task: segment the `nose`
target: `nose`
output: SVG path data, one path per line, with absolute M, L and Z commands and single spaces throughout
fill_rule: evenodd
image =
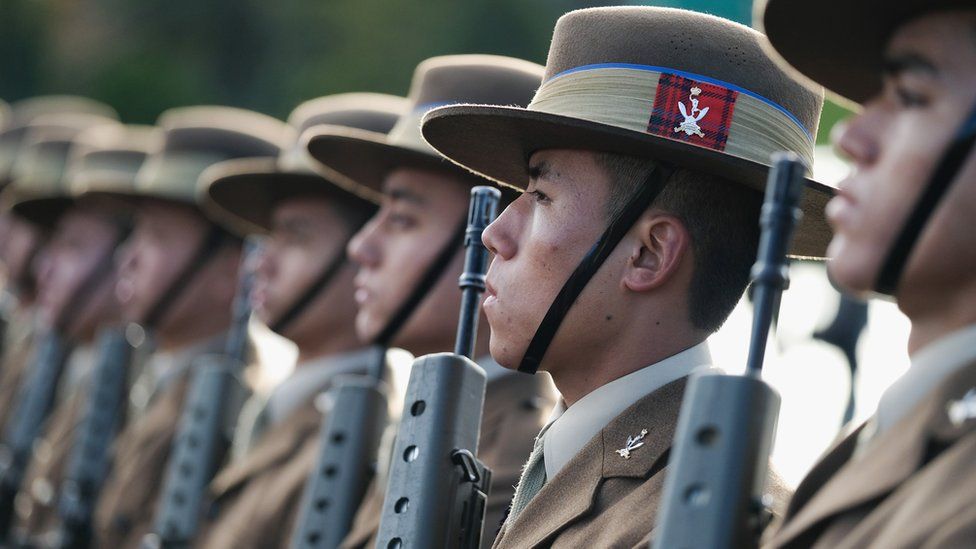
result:
M 352 237 L 347 245 L 347 253 L 349 258 L 355 263 L 362 267 L 375 267 L 380 263 L 381 255 L 377 240 L 379 227 L 379 214 L 367 223 Z
M 838 154 L 846 158 L 858 166 L 872 165 L 877 159 L 879 154 L 879 145 L 878 136 L 883 135 L 884 125 L 878 109 L 869 105 L 861 113 L 836 125 L 831 132 L 831 140 Z
M 133 242 L 133 238 L 129 238 L 119 246 L 116 252 L 115 260 L 117 272 L 120 277 L 129 276 L 135 268 L 136 260 L 136 247 Z
M 484 229 L 482 236 L 482 242 L 489 251 L 496 256 L 507 260 L 512 258 L 515 254 L 517 249 L 516 241 L 512 236 L 512 227 L 517 215 L 517 203 L 523 199 L 524 195 L 503 210 L 489 226 Z

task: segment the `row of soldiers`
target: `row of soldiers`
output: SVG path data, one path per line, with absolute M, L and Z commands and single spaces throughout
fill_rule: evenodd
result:
M 976 205 L 976 163 L 971 154 L 976 121 L 976 7 L 971 0 L 898 1 L 879 7 L 865 0 L 768 0 L 756 13 L 766 34 L 717 17 L 669 8 L 619 7 L 573 11 L 557 21 L 546 66 L 500 56 L 462 55 L 431 58 L 418 65 L 407 98 L 363 92 L 329 96 L 302 103 L 286 121 L 223 106 L 167 110 L 152 129 L 122 125 L 109 107 L 79 98 L 39 98 L 14 104 L 5 116 L 0 142 L 6 327 L 0 385 L 2 425 L 18 425 L 46 343 L 60 342 L 64 359 L 52 407 L 19 481 L 5 544 L 42 547 L 58 545 L 68 464 L 82 412 L 97 388 L 95 342 L 106 328 L 146 342 L 127 361 L 126 395 L 90 520 L 93 547 L 138 547 L 151 541 L 167 502 L 184 498 L 163 488 L 183 471 L 181 447 L 215 444 L 191 545 L 203 547 L 305 546 L 306 520 L 328 504 L 303 492 L 336 469 L 323 466 L 323 427 L 350 413 L 336 391 L 357 378 L 372 378 L 391 419 L 368 461 L 372 479 L 336 544 L 346 547 L 410 547 L 413 539 L 385 538 L 387 516 L 412 513 L 397 476 L 425 452 L 404 444 L 396 429 L 424 413 L 424 401 L 400 400 L 390 385 L 386 349 L 400 347 L 419 357 L 454 349 L 469 194 L 480 184 L 500 187 L 503 210 L 482 237 L 493 257 L 472 357 L 485 383 L 482 395 L 466 395 L 481 417 L 472 451 L 491 472 L 480 545 L 500 547 L 629 547 L 654 543 L 669 471 L 673 442 L 680 447 L 679 414 L 692 373 L 712 363 L 706 339 L 722 325 L 745 291 L 761 237 L 758 223 L 772 155 L 785 150 L 810 167 L 825 92 L 862 104 L 862 111 L 834 133 L 835 143 L 857 168 L 837 189 L 805 177 L 792 256 L 825 259 L 834 282 L 850 293 L 891 295 L 913 322 L 910 372 L 884 394 L 876 414 L 840 438 L 793 493 L 760 456 L 760 479 L 774 520 L 761 536 L 767 547 L 975 547 L 976 310 L 972 294 L 976 252 L 967 219 Z M 194 387 L 208 355 L 240 348 L 239 279 L 256 320 L 297 345 L 295 371 L 269 391 L 246 398 L 249 370 L 233 371 L 234 396 L 223 401 L 212 441 L 179 434 L 182 418 L 206 415 Z M 17 462 L 7 440 L 0 468 Z M 686 499 L 707 506 L 709 493 L 698 490 Z

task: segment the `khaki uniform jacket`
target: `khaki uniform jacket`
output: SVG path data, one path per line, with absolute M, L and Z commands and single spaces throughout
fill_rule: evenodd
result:
M 58 404 L 47 421 L 43 435 L 34 445 L 33 458 L 27 469 L 22 488 L 16 499 L 16 516 L 15 531 L 19 539 L 30 540 L 51 532 L 59 525 L 58 508 L 58 491 L 64 478 L 74 442 L 74 430 L 81 420 L 88 393 L 86 383 L 74 389 L 66 400 Z
M 582 448 L 533 498 L 513 522 L 506 522 L 494 544 L 494 548 L 517 548 L 558 547 L 563 548 L 648 547 L 663 488 L 667 462 L 687 378 L 672 382 L 644 397 L 615 418 Z M 626 446 L 627 438 L 647 429 L 644 446 L 632 451 L 627 460 L 615 451 Z M 772 474 L 766 491 L 782 505 L 790 493 L 778 477 Z
M 12 323 L 8 328 L 8 340 L 5 345 L 2 361 L 0 365 L 0 435 L 5 428 L 10 417 L 13 413 L 24 382 L 28 378 L 27 373 L 33 353 L 33 330 L 17 338 L 13 332 L 16 328 Z
M 144 535 L 151 531 L 171 447 L 175 435 L 191 376 L 188 370 L 172 381 L 151 403 L 144 416 L 128 424 L 116 439 L 113 455 L 113 466 L 102 488 L 94 519 L 95 547 L 109 549 L 138 548 Z
M 493 471 L 484 525 L 483 546 L 488 547 L 498 531 L 510 503 L 524 463 L 532 449 L 534 438 L 545 424 L 556 402 L 557 394 L 548 375 L 527 376 L 513 373 L 488 382 L 480 434 L 478 458 Z M 374 483 L 357 513 L 352 530 L 343 542 L 343 548 L 373 548 L 381 516 L 385 487 Z
M 798 487 L 782 522 L 775 526 L 764 547 L 768 549 L 806 547 L 844 549 L 955 548 L 976 547 L 976 363 L 972 363 L 948 378 L 897 425 L 882 434 L 859 456 L 854 453 L 861 427 L 845 438 L 824 455 Z

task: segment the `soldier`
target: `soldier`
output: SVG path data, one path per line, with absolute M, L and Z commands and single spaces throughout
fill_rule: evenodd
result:
M 33 317 L 34 281 L 31 265 L 46 236 L 42 228 L 10 213 L 10 206 L 16 199 L 15 192 L 9 185 L 14 177 L 14 165 L 18 160 L 24 139 L 36 120 L 46 118 L 50 121 L 60 115 L 90 115 L 89 120 L 115 119 L 116 114 L 110 107 L 86 98 L 67 96 L 43 96 L 15 102 L 11 107 L 7 125 L 0 132 L 0 223 L 0 266 L 3 270 L 3 287 L 0 306 L 8 320 L 0 363 L 0 427 L 6 424 L 7 414 L 13 409 L 30 353 L 35 319 Z
M 493 56 L 449 56 L 429 59 L 418 65 L 411 89 L 412 112 L 401 119 L 386 140 L 351 130 L 338 128 L 312 134 L 308 150 L 322 163 L 371 191 L 384 193 L 380 210 L 350 242 L 349 255 L 360 267 L 356 277 L 357 331 L 365 342 L 393 336 L 389 342 L 418 356 L 453 349 L 460 299 L 456 281 L 462 270 L 463 254 L 461 243 L 471 186 L 485 182 L 440 159 L 419 134 L 419 119 L 432 105 L 462 102 L 525 104 L 539 83 L 541 66 L 520 60 Z M 493 539 L 533 436 L 550 411 L 556 397 L 547 378 L 536 379 L 506 371 L 487 356 L 487 325 L 482 321 L 475 355 L 487 374 L 485 410 L 480 432 L 479 457 L 494 471 L 483 537 L 487 544 Z M 385 489 L 383 475 L 357 514 L 353 529 L 342 545 L 349 547 L 371 546 L 378 527 Z M 402 326 L 393 335 L 388 327 L 403 319 Z
M 976 1 L 891 2 L 881 6 L 868 1 L 815 3 L 771 0 L 760 13 L 773 47 L 797 70 L 841 97 L 862 104 L 862 111 L 833 134 L 837 147 L 855 167 L 826 211 L 835 232 L 828 267 L 832 279 L 846 291 L 863 296 L 875 292 L 891 296 L 913 323 L 907 347 L 912 361 L 908 372 L 883 394 L 875 414 L 829 450 L 800 484 L 783 521 L 768 539 L 768 547 L 972 547 L 976 540 L 976 312 L 973 290 L 976 279 L 976 240 L 971 223 L 976 206 L 976 157 L 972 154 L 976 116 Z
M 60 404 L 52 411 L 43 436 L 35 443 L 34 456 L 17 500 L 16 538 L 37 544 L 39 536 L 53 531 L 57 524 L 56 506 L 57 494 L 74 438 L 72 434 L 81 417 L 93 364 L 97 358 L 93 347 L 98 327 L 119 323 L 118 303 L 115 298 L 114 254 L 131 229 L 131 220 L 125 205 L 88 195 L 93 191 L 131 187 L 136 173 L 154 142 L 155 136 L 150 128 L 124 126 L 114 123 L 101 125 L 85 131 L 72 141 L 68 163 L 60 185 L 14 204 L 14 212 L 51 231 L 51 238 L 38 260 L 38 312 L 45 324 L 62 326 L 67 336 L 75 345 L 67 370 L 62 377 Z
M 250 432 L 237 429 L 243 439 L 234 445 L 248 450 L 216 476 L 211 485 L 209 523 L 199 545 L 207 548 L 288 547 L 305 483 L 313 467 L 319 447 L 317 434 L 327 410 L 321 397 L 341 375 L 365 375 L 377 360 L 380 350 L 363 346 L 355 333 L 354 268 L 344 253 L 348 240 L 376 210 L 377 196 L 361 196 L 330 184 L 316 171 L 297 133 L 294 142 L 276 159 L 248 159 L 219 163 L 204 174 L 205 191 L 212 202 L 213 217 L 238 234 L 268 234 L 257 267 L 253 302 L 255 315 L 273 330 L 297 344 L 298 358 L 294 372 L 269 393 Z M 299 132 L 316 125 L 332 124 L 385 135 L 404 111 L 406 99 L 378 94 L 344 94 L 307 101 L 294 110 L 288 121 Z
M 668 8 L 614 7 L 573 11 L 557 21 L 543 83 L 529 107 L 449 106 L 431 111 L 424 120 L 423 135 L 438 151 L 471 170 L 525 191 L 485 231 L 483 241 L 495 255 L 487 276 L 486 314 L 491 326 L 491 355 L 506 368 L 549 372 L 564 400 L 537 439 L 495 547 L 628 547 L 645 542 L 654 523 L 686 379 L 694 368 L 712 363 L 706 338 L 719 328 L 743 294 L 758 244 L 758 219 L 771 152 L 789 149 L 810 164 L 823 97 L 790 80 L 762 51 L 760 33 L 715 16 Z M 830 233 L 819 210 L 831 193 L 825 187 L 809 182 L 794 254 L 821 257 Z M 785 500 L 786 488 L 774 477 L 772 495 Z
M 189 370 L 195 357 L 222 349 L 222 336 L 230 325 L 241 241 L 205 218 L 196 199 L 197 179 L 202 171 L 217 162 L 234 158 L 277 155 L 291 132 L 282 122 L 253 112 L 221 107 L 192 107 L 166 111 L 159 120 L 164 142 L 143 164 L 132 192 L 101 193 L 127 200 L 136 208 L 135 227 L 121 254 L 117 290 L 125 320 L 141 323 L 151 332 L 157 350 L 149 359 L 131 391 L 132 417 L 116 440 L 112 470 L 106 480 L 95 513 L 95 537 L 97 547 L 138 547 L 143 536 L 149 533 L 159 497 L 160 478 L 166 463 L 189 381 Z

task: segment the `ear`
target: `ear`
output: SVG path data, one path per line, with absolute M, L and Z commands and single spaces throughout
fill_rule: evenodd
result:
M 623 280 L 624 285 L 633 292 L 647 292 L 663 286 L 673 278 L 680 268 L 690 250 L 691 238 L 686 226 L 676 217 L 670 214 L 650 211 L 640 219 L 632 230 L 636 239 L 628 261 Z

